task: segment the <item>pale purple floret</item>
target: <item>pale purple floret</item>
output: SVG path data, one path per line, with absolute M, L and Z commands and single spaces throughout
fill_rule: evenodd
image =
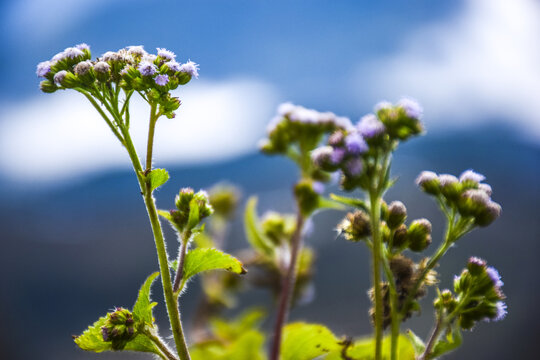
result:
M 43 61 L 45 62 L 40 62 L 37 66 L 36 73 L 38 77 L 44 77 L 49 73 L 51 69 L 51 65 L 52 65 L 50 61 Z
M 345 173 L 351 176 L 357 176 L 361 174 L 363 167 L 361 159 L 357 158 L 353 158 L 346 162 L 345 167 Z
M 336 125 L 337 126 L 344 129 L 345 130 L 351 131 L 353 129 L 353 125 L 350 119 L 346 117 L 337 117 L 333 120 Z
M 141 56 L 141 57 L 147 54 L 147 53 L 142 45 L 138 45 L 140 46 L 128 46 L 127 48 L 127 52 L 132 55 Z
M 500 301 L 496 303 L 496 307 L 497 311 L 496 316 L 492 319 L 495 321 L 499 321 L 504 319 L 507 314 L 507 306 L 504 302 Z
M 325 185 L 321 182 L 317 181 L 314 181 L 312 185 L 313 190 L 318 194 L 322 194 L 323 193 L 325 189 Z
M 98 61 L 94 66 L 94 70 L 98 73 L 105 73 L 109 72 L 110 68 L 110 65 L 106 62 L 102 61 Z
M 311 159 L 314 164 L 318 166 L 322 166 L 327 160 L 331 158 L 333 152 L 333 148 L 330 146 L 323 146 L 313 150 L 311 153 Z M 278 116 L 277 119 L 281 119 Z
M 477 257 L 470 257 L 468 261 L 471 264 L 475 265 L 479 267 L 483 267 L 486 266 L 486 261 Z
M 276 116 L 272 118 L 268 124 L 266 129 L 268 133 L 269 133 L 273 132 L 282 120 L 282 118 L 278 116 Z
M 147 61 L 143 61 L 139 64 L 138 69 L 143 76 L 150 76 L 154 75 L 157 71 L 157 67 L 152 63 Z
M 345 147 L 346 145 L 347 152 L 353 155 L 357 155 L 363 153 L 368 150 L 368 148 L 367 144 L 360 134 L 356 133 L 358 132 L 354 132 L 346 136 L 345 141 Z
M 335 122 L 336 116 L 334 113 L 330 112 L 323 112 L 318 114 L 318 122 L 323 123 L 327 123 L 327 124 Z
M 483 183 L 478 185 L 478 189 L 483 191 L 489 196 L 493 195 L 492 194 L 492 188 L 489 184 L 485 184 Z
M 122 76 L 127 75 L 129 68 L 130 70 L 130 65 L 126 65 L 120 70 L 119 74 Z
M 377 112 L 380 110 L 384 109 L 388 109 L 393 107 L 392 103 L 391 103 L 387 101 L 381 101 L 377 103 L 374 108 L 374 111 Z
M 84 55 L 83 51 L 79 49 L 74 47 L 69 47 L 71 48 L 66 48 L 64 51 L 64 57 L 74 59 L 80 56 L 84 56 Z
M 157 48 L 157 52 L 158 56 L 162 58 L 170 61 L 175 60 L 176 56 L 175 53 L 164 48 Z
M 481 174 L 475 172 L 471 169 L 464 171 L 460 176 L 460 182 L 471 181 L 478 183 L 483 182 L 481 181 L 485 180 L 485 176 Z
M 90 50 L 90 46 L 85 43 L 82 43 L 77 45 L 74 47 L 82 51 L 83 50 Z
M 54 81 L 57 85 L 61 85 L 62 82 L 65 78 L 67 74 L 67 72 L 66 70 L 62 70 L 58 72 L 54 75 Z
M 331 154 L 330 155 L 330 161 L 335 165 L 340 164 L 343 159 L 345 155 L 346 152 L 345 149 L 341 148 L 334 148 Z
M 418 119 L 422 116 L 423 112 L 423 109 L 417 101 L 413 99 L 409 98 L 403 98 L 396 104 L 399 106 L 404 109 L 405 113 L 411 118 Z
M 66 56 L 64 51 L 63 51 L 59 53 L 55 54 L 51 60 L 53 62 L 57 62 L 63 60 Z
M 317 123 L 319 119 L 319 113 L 316 111 L 312 109 L 308 109 L 300 106 L 297 106 L 293 112 L 289 114 L 289 118 L 293 121 L 297 121 L 303 123 Z
M 164 74 L 160 75 L 157 75 L 155 79 L 155 82 L 157 85 L 164 86 L 169 82 L 169 78 L 168 75 Z
M 373 114 L 369 114 L 362 117 L 356 127 L 359 132 L 363 137 L 368 138 L 372 138 L 381 134 L 385 132 L 385 127 L 383 123 L 377 119 L 377 117 Z
M 477 189 L 472 189 L 465 191 L 466 192 L 462 195 L 466 198 L 470 198 L 473 203 L 481 205 L 485 207 L 488 207 L 491 202 L 489 197 L 484 191 Z
M 491 267 L 488 267 L 486 270 L 487 275 L 488 275 L 496 288 L 499 288 L 503 286 L 504 284 L 498 272 L 495 268 Z
M 438 175 L 434 172 L 430 171 L 422 171 L 416 179 L 415 183 L 419 186 L 421 186 L 426 183 L 434 181 L 439 179 Z
M 459 180 L 455 176 L 448 174 L 442 174 L 438 176 L 438 177 L 441 187 L 449 186 L 454 184 L 458 182 Z
M 197 79 L 199 75 L 198 71 L 199 69 L 199 65 L 194 62 L 190 61 L 188 61 L 188 62 L 181 65 L 179 71 L 182 72 L 190 74 L 193 77 Z
M 164 64 L 168 67 L 168 69 L 174 72 L 176 72 L 180 71 L 180 64 L 178 62 L 174 61 L 170 61 Z
M 293 112 L 296 108 L 296 106 L 290 102 L 286 102 L 279 105 L 277 111 L 278 115 L 282 116 L 286 116 Z

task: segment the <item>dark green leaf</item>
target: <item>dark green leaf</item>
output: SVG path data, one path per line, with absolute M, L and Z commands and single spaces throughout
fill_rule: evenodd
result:
M 151 190 L 152 191 L 161 186 L 169 179 L 169 175 L 167 171 L 164 169 L 152 169 L 146 178 L 148 183 L 149 183 Z

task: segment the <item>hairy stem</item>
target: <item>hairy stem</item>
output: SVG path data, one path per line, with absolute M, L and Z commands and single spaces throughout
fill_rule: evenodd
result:
M 380 360 L 382 352 L 383 318 L 383 311 L 380 268 L 381 264 L 381 242 L 382 244 L 380 233 L 380 197 L 377 191 L 372 190 L 370 193 L 370 215 L 373 246 L 372 257 L 372 277 L 373 281 L 375 310 L 374 313 L 375 339 L 375 360 Z
M 148 135 L 147 145 L 146 166 L 146 171 L 150 171 L 152 167 L 152 159 L 153 147 L 155 128 L 156 123 L 159 116 L 156 112 L 157 105 L 152 102 L 151 107 Z
M 436 322 L 429 339 L 425 349 L 423 353 L 419 358 L 419 360 L 425 360 L 429 359 L 429 355 L 430 355 L 433 348 L 440 335 L 441 331 L 445 328 L 444 327 L 443 315 L 439 313 L 437 316 Z
M 385 253 L 382 257 L 383 268 L 387 279 L 389 284 L 390 296 L 391 322 L 391 343 L 390 360 L 397 360 L 397 350 L 399 341 L 399 337 L 400 325 L 401 320 L 398 313 L 398 297 L 396 287 L 395 280 Z
M 299 254 L 302 246 L 302 229 L 305 220 L 299 209 L 297 216 L 295 231 L 291 239 L 291 253 L 290 262 L 288 266 L 286 275 L 283 279 L 276 321 L 274 329 L 274 336 L 272 345 L 270 351 L 270 360 L 277 360 L 279 359 L 282 337 L 283 327 L 287 320 L 296 282 L 297 271 Z
M 182 234 L 182 241 L 178 256 L 178 266 L 174 281 L 173 290 L 175 294 L 179 292 L 181 281 L 183 278 L 185 257 L 189 240 L 191 236 L 191 231 L 184 231 Z
M 178 360 L 177 356 L 175 356 L 173 352 L 161 338 L 152 332 L 150 331 L 146 331 L 145 334 L 159 349 L 162 353 L 162 358 L 166 360 Z

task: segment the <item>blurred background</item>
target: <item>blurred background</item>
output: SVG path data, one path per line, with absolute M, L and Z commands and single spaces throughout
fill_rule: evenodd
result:
M 159 208 L 170 208 L 179 187 L 206 188 L 224 179 L 239 186 L 245 197 L 259 195 L 259 212 L 273 209 L 292 212 L 291 185 L 298 174 L 287 160 L 259 155 L 256 145 L 277 105 L 284 100 L 356 119 L 369 112 L 378 100 L 397 101 L 403 94 L 415 98 L 424 106 L 427 135 L 404 144 L 395 155 L 393 173 L 401 179 L 386 199 L 405 201 L 411 218 L 428 217 L 434 222 L 434 248 L 445 229 L 435 204 L 414 186 L 414 178 L 423 169 L 456 174 L 470 168 L 486 175 L 504 215 L 487 229 L 477 230 L 458 243 L 440 265 L 441 287 L 448 287 L 472 254 L 484 258 L 501 272 L 508 298 L 508 317 L 502 322 L 480 325 L 464 336 L 464 346 L 449 359 L 528 359 L 535 353 L 540 327 L 540 293 L 538 271 L 540 244 L 540 2 L 533 0 L 468 0 L 437 2 L 427 0 L 339 1 L 228 0 L 170 1 L 9 0 L 0 3 L 0 178 L 1 273 L 0 302 L 0 358 L 14 360 L 41 359 L 135 359 L 148 357 L 131 354 L 89 354 L 77 349 L 71 338 L 115 305 L 131 306 L 143 279 L 158 268 L 150 227 L 127 156 L 90 104 L 81 97 L 66 91 L 49 95 L 40 93 L 34 66 L 66 48 L 82 42 L 89 44 L 94 57 L 130 45 L 144 45 L 149 53 L 162 46 L 175 52 L 182 63 L 190 59 L 200 64 L 200 78 L 178 91 L 183 103 L 176 118 L 159 120 L 156 138 L 155 166 L 169 168 L 172 178 L 156 195 Z M 327 212 L 315 216 L 315 233 L 306 241 L 318 250 L 314 300 L 292 311 L 292 319 L 326 323 L 336 334 L 358 336 L 371 332 L 368 317 L 369 258 L 366 248 L 337 239 L 333 230 L 343 213 Z M 414 317 L 405 324 L 424 338 L 432 325 L 431 290 L 421 317 Z M 142 150 L 147 110 L 136 101 L 133 120 L 136 143 Z M 187 327 L 200 295 L 196 280 L 181 301 Z M 227 250 L 233 251 L 246 245 L 239 213 L 230 234 Z M 155 285 L 156 317 L 166 331 L 165 308 Z M 242 302 L 270 304 L 267 294 L 254 292 Z M 176 253 L 174 234 L 167 230 L 171 254 Z

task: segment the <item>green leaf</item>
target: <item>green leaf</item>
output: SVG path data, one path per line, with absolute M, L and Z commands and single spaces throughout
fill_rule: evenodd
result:
M 236 318 L 234 319 L 213 318 L 210 322 L 213 333 L 220 339 L 229 341 L 252 329 L 257 329 L 265 316 L 265 312 L 261 309 L 255 308 L 246 311 Z
M 406 335 L 411 343 L 414 349 L 416 355 L 419 355 L 423 353 L 425 349 L 425 344 L 422 339 L 417 336 L 412 330 L 408 329 L 406 333 Z
M 281 360 L 311 360 L 333 351 L 339 351 L 342 346 L 339 341 L 331 331 L 323 325 L 302 323 L 293 323 L 287 325 L 284 329 L 284 335 L 281 350 Z
M 150 171 L 150 172 L 146 177 L 148 183 L 149 183 L 151 190 L 152 191 L 161 186 L 167 182 L 169 178 L 169 176 L 168 172 L 164 169 L 154 169 Z
M 154 280 L 159 276 L 159 272 L 155 272 L 148 277 L 144 283 L 139 291 L 138 297 L 134 305 L 133 310 L 133 315 L 135 323 L 143 323 L 152 326 L 154 321 L 152 310 L 156 303 L 151 301 L 150 296 L 150 292 L 151 286 Z
M 169 211 L 158 209 L 158 214 L 167 220 L 172 224 L 174 225 L 173 219 L 171 213 Z
M 261 228 L 260 224 L 260 220 L 258 216 L 256 211 L 257 201 L 257 197 L 250 197 L 247 202 L 244 217 L 245 228 L 246 236 L 249 242 L 254 249 L 259 252 L 267 255 L 272 256 L 274 249 L 272 242 L 264 233 Z
M 347 357 L 352 360 L 374 360 L 375 341 L 371 338 L 365 338 L 356 341 L 346 349 L 346 353 Z M 405 335 L 400 334 L 398 341 L 397 358 L 399 360 L 415 360 L 415 354 L 413 346 L 409 340 Z M 383 339 L 382 348 L 382 359 L 390 359 L 391 340 L 391 336 L 387 336 Z M 323 359 L 327 360 L 342 360 L 343 343 L 341 343 L 342 348 L 329 354 L 328 356 Z
M 434 359 L 459 347 L 462 343 L 462 336 L 461 331 L 457 322 L 452 325 L 451 331 L 447 331 L 445 339 L 439 339 L 435 345 L 432 352 L 429 355 L 429 359 Z
M 330 194 L 330 198 L 340 203 L 345 205 L 350 206 L 361 209 L 365 211 L 369 211 L 369 207 L 367 206 L 366 202 L 360 199 L 352 198 L 344 196 L 342 196 L 334 194 Z
M 198 224 L 200 220 L 199 213 L 199 207 L 198 202 L 194 199 L 190 201 L 190 209 L 187 226 L 187 229 L 191 229 L 195 228 Z
M 247 272 L 240 261 L 234 257 L 230 255 L 213 248 L 197 248 L 188 252 L 185 257 L 183 278 L 181 283 L 184 283 L 196 274 L 206 271 L 219 269 L 228 271 L 239 274 L 244 274 Z
M 318 202 L 318 208 L 321 209 L 327 209 L 342 210 L 346 210 L 346 208 L 341 202 L 334 199 L 328 199 L 322 196 L 320 196 Z

